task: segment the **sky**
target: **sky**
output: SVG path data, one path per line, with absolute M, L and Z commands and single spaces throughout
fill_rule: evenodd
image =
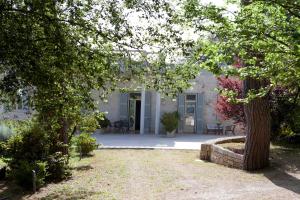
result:
M 159 27 L 158 23 L 164 23 L 162 19 L 162 21 L 155 20 L 149 21 L 145 19 L 140 19 L 139 14 L 141 13 L 133 12 L 128 17 L 129 24 L 135 27 L 141 27 L 145 29 L 150 26 L 154 26 L 153 27 L 157 26 Z M 187 40 L 192 40 L 196 41 L 200 36 L 199 33 L 195 33 L 194 29 L 189 28 L 180 26 L 175 26 L 174 29 L 178 28 L 179 30 L 183 31 L 182 38 L 186 39 Z M 203 4 L 207 4 L 211 3 L 221 7 L 226 6 L 229 11 L 231 12 L 238 11 L 238 6 L 233 4 L 226 4 L 226 0 L 201 0 L 200 2 Z M 145 44 L 143 50 L 149 52 L 158 52 L 161 47 L 157 48 L 157 47 Z M 183 2 L 182 0 L 171 0 L 171 2 L 175 5 L 179 4 Z M 148 35 L 147 31 L 143 31 L 142 35 Z M 181 9 L 180 8 L 180 6 L 175 6 L 175 8 Z M 159 31 L 163 31 L 163 29 Z

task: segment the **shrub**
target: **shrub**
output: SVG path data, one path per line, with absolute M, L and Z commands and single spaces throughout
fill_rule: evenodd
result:
M 164 113 L 162 117 L 161 121 L 164 126 L 166 131 L 168 132 L 172 132 L 173 130 L 177 129 L 178 125 L 179 116 L 178 112 L 172 112 L 170 113 Z
M 44 183 L 46 175 L 47 175 L 46 170 L 47 163 L 45 162 L 40 161 L 30 162 L 26 160 L 20 160 L 18 163 L 18 167 L 14 168 L 11 169 L 10 174 L 18 184 L 27 189 L 33 188 L 32 187 L 33 181 L 32 170 L 35 170 L 36 174 L 36 184 L 37 188 L 40 188 Z
M 291 128 L 290 125 L 286 124 L 281 124 L 280 129 L 279 137 L 289 137 L 295 135 L 295 134 Z
M 96 115 L 94 114 L 96 113 L 92 113 L 82 117 L 78 125 L 79 125 L 81 131 L 88 132 L 94 132 L 98 127 L 99 129 L 99 126 Z
M 215 110 L 216 110 L 218 115 L 222 120 L 226 120 L 231 119 L 235 121 L 235 123 L 245 124 L 245 119 L 244 108 L 242 103 L 236 103 L 230 102 L 228 98 L 227 97 L 220 94 L 220 95 L 217 99 L 217 101 L 215 106 Z M 218 81 L 219 89 L 223 90 L 226 89 L 226 90 L 235 92 L 238 98 L 242 98 L 242 81 L 239 80 L 235 78 L 219 77 L 218 76 Z
M 52 155 L 48 156 L 47 161 L 47 171 L 48 173 L 47 180 L 53 181 L 57 181 L 62 180 L 70 176 L 71 174 L 70 169 L 68 165 L 68 158 L 67 156 L 62 154 L 62 152 L 57 152 Z
M 96 139 L 91 137 L 92 136 L 88 133 L 81 133 L 80 135 L 76 137 L 76 148 L 77 152 L 81 153 L 83 155 L 87 155 L 91 152 L 97 148 Z
M 8 152 L 9 156 L 11 157 L 13 162 L 15 161 L 22 160 L 27 160 L 31 161 L 36 160 L 43 160 L 48 153 L 49 149 L 49 143 L 48 136 L 42 127 L 35 123 L 30 123 L 20 128 L 20 132 L 13 136 L 9 139 L 7 144 Z
M 106 116 L 104 116 L 101 118 L 96 119 L 98 120 L 98 125 L 99 123 L 100 128 L 106 128 L 110 126 L 111 125 L 110 120 L 107 119 Z
M 68 170 L 68 156 L 61 153 L 58 149 L 54 149 L 49 145 L 56 141 L 49 138 L 50 133 L 46 132 L 42 125 L 35 122 L 30 122 L 25 124 L 19 129 L 17 134 L 11 137 L 7 142 L 7 156 L 11 158 L 8 162 L 8 165 L 11 170 L 11 177 L 15 178 L 20 185 L 25 186 L 29 183 L 24 184 L 26 176 L 28 178 L 29 174 L 24 174 L 24 177 L 20 174 L 23 170 L 28 171 L 38 167 L 36 165 L 40 166 L 39 163 L 41 162 L 46 163 L 47 180 L 60 180 L 66 178 L 70 174 Z M 45 177 L 42 178 L 43 182 Z

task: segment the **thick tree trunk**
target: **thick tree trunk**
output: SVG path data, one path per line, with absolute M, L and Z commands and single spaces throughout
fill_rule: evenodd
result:
M 254 99 L 244 106 L 245 115 L 246 121 L 246 140 L 244 156 L 243 168 L 250 171 L 265 168 L 269 163 L 270 138 L 271 134 L 271 118 L 270 113 L 269 98 L 267 94 L 265 97 L 259 98 Z M 250 89 L 257 90 L 267 85 L 267 80 L 258 80 L 248 77 L 244 82 L 244 97 Z M 241 0 L 241 6 L 246 6 L 251 4 L 252 0 Z M 258 58 L 264 57 L 264 56 L 256 52 L 249 51 L 249 53 Z M 257 61 L 257 66 L 259 66 L 259 58 Z
M 246 134 L 247 132 L 245 148 L 243 168 L 250 171 L 265 168 L 269 163 L 270 136 L 271 134 L 271 122 L 269 100 L 267 96 L 261 98 L 257 98 L 251 101 L 244 106 L 246 121 Z M 258 89 L 265 86 L 267 84 L 266 81 L 251 79 L 253 78 L 247 78 L 244 82 L 244 89 L 245 95 L 251 89 L 257 90 Z

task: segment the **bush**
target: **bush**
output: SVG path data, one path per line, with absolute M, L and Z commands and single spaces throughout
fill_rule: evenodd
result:
M 34 168 L 41 170 L 39 167 L 41 162 L 46 163 L 45 169 L 47 173 L 46 176 L 47 180 L 60 180 L 65 178 L 70 175 L 68 168 L 68 156 L 63 154 L 57 149 L 51 149 L 50 145 L 54 142 L 49 137 L 50 133 L 46 132 L 42 125 L 35 122 L 30 122 L 25 124 L 19 129 L 17 134 L 13 136 L 8 140 L 5 148 L 7 148 L 7 155 L 10 159 L 8 162 L 8 166 L 11 170 L 11 177 L 15 178 L 20 185 L 27 187 L 28 181 L 27 183 L 25 179 L 32 175 L 28 171 Z M 42 183 L 45 177 L 39 177 L 38 184 Z M 25 170 L 26 173 L 22 176 L 21 172 Z
M 281 124 L 280 129 L 279 137 L 289 137 L 295 135 L 295 134 L 291 128 L 290 125 L 286 124 Z
M 39 160 L 43 160 L 48 153 L 49 149 L 49 143 L 48 136 L 42 127 L 35 123 L 29 123 L 20 128 L 20 132 L 10 138 L 7 143 L 8 152 L 8 156 L 12 158 L 12 162 L 20 160 L 26 160 L 30 161 Z
M 76 137 L 76 151 L 82 154 L 83 155 L 87 155 L 91 152 L 97 148 L 96 139 L 91 137 L 92 136 L 88 133 L 81 133 L 80 135 Z
M 164 126 L 166 131 L 168 132 L 172 132 L 173 130 L 177 129 L 179 121 L 179 113 L 177 112 L 172 112 L 170 113 L 164 113 L 162 117 L 161 121 Z
M 20 160 L 18 163 L 18 167 L 14 168 L 11 169 L 10 174 L 18 184 L 27 189 L 31 189 L 33 184 L 33 179 L 32 170 L 35 170 L 36 174 L 36 184 L 37 188 L 40 188 L 44 183 L 46 175 L 47 175 L 46 170 L 47 163 L 45 162 L 40 161 L 30 162 L 26 160 Z
M 103 118 L 97 118 L 99 126 L 101 127 L 99 128 L 106 128 L 110 126 L 111 124 L 110 120 L 107 119 L 106 116 L 101 117 Z
M 62 180 L 70 176 L 71 174 L 70 169 L 68 165 L 68 157 L 60 152 L 57 152 L 52 155 L 49 156 L 47 160 L 47 171 L 48 173 L 47 180 L 53 181 L 57 181 Z
M 98 127 L 99 129 L 99 126 L 97 118 L 95 113 L 93 113 L 82 117 L 78 125 L 79 126 L 81 131 L 88 132 L 94 132 Z

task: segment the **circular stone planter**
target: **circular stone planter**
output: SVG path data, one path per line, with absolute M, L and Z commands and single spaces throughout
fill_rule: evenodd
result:
M 210 142 L 201 144 L 200 159 L 223 165 L 229 167 L 240 169 L 242 169 L 243 165 L 243 155 L 241 154 L 236 153 L 217 144 L 229 143 L 244 142 L 245 142 L 245 136 L 241 136 L 237 137 L 233 137 L 225 138 L 214 140 Z

